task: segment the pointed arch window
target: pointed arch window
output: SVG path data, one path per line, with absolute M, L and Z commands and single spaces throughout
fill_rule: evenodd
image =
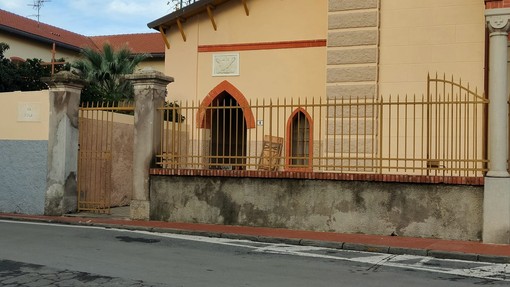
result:
M 304 169 L 309 170 L 312 166 L 313 138 L 313 121 L 307 112 L 302 108 L 297 108 L 288 119 L 287 128 L 287 167 L 291 169 Z

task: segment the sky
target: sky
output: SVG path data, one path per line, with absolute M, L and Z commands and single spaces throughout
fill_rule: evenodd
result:
M 139 33 L 148 33 L 157 31 L 147 28 L 147 23 L 151 22 L 161 17 L 173 12 L 173 4 L 168 5 L 169 0 L 49 0 L 44 2 L 40 10 L 40 22 L 55 26 L 80 34 L 87 36 Z M 34 0 L 0 0 L 0 9 L 2 9 L 32 19 L 37 20 L 37 18 L 32 16 L 38 14 L 32 5 L 34 4 Z

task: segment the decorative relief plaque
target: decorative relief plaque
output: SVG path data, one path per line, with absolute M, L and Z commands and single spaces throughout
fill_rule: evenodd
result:
M 41 120 L 40 117 L 40 103 L 20 103 L 22 102 L 18 103 L 18 115 L 17 120 L 20 122 L 38 122 Z
M 214 54 L 212 59 L 213 63 L 212 68 L 213 66 L 213 76 L 237 76 L 240 74 L 239 69 L 239 53 L 230 53 L 228 54 Z

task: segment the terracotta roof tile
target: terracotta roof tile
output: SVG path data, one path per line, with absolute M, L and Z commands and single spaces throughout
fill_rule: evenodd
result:
M 102 47 L 104 43 L 108 43 L 116 49 L 120 48 L 126 45 L 130 48 L 133 53 L 140 53 L 161 54 L 165 54 L 164 42 L 163 42 L 159 33 L 142 33 L 138 34 L 126 34 L 116 35 L 94 36 L 90 37 L 97 47 Z
M 23 34 L 28 37 L 39 38 L 43 41 L 47 41 L 56 42 L 57 45 L 62 44 L 70 47 L 69 48 L 78 50 L 85 47 L 96 47 L 94 43 L 88 37 L 53 26 L 35 21 L 31 19 L 17 15 L 13 13 L 0 9 L 0 29 L 9 31 L 13 33 Z
M 27 37 L 32 38 L 36 40 L 50 43 L 54 42 L 59 46 L 65 46 L 66 48 L 78 51 L 82 48 L 101 48 L 104 43 L 108 42 L 115 48 L 119 48 L 126 45 L 131 49 L 133 53 L 142 53 L 159 54 L 163 55 L 165 53 L 164 44 L 160 37 L 159 33 L 128 34 L 116 35 L 97 36 L 89 37 L 60 28 L 43 23 L 38 23 L 37 21 L 0 9 L 0 30 L 6 31 Z

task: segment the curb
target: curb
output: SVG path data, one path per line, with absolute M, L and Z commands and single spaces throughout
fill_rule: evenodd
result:
M 102 223 L 93 222 L 92 220 L 84 221 L 71 221 L 52 219 L 7 216 L 0 216 L 0 220 L 5 220 L 31 222 L 38 222 L 54 224 L 72 225 L 101 227 L 109 229 L 120 229 L 136 231 L 142 231 L 158 233 L 166 233 L 197 236 L 221 238 L 237 240 L 246 240 L 265 243 L 282 244 L 309 246 L 344 250 L 403 255 L 427 256 L 442 259 L 449 259 L 478 262 L 505 264 L 510 263 L 510 256 L 504 256 L 480 254 L 437 250 L 387 246 L 366 244 L 349 242 L 339 242 L 292 238 L 286 238 L 229 233 L 169 228 L 116 224 Z

